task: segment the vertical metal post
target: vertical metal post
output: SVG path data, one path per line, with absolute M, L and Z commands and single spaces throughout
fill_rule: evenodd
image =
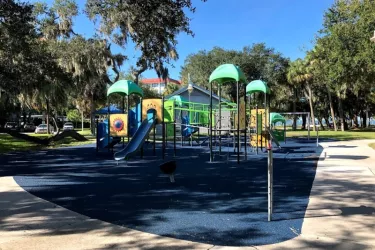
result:
M 221 155 L 221 118 L 222 120 L 221 113 L 221 85 L 220 83 L 218 87 L 219 101 L 219 112 L 218 116 L 219 122 L 219 155 Z
M 122 99 L 122 113 L 125 114 L 125 96 L 123 96 Z M 122 146 L 124 149 L 125 142 L 124 144 L 124 139 L 126 138 L 122 137 Z M 127 134 L 129 134 L 129 129 L 127 129 Z M 128 118 L 129 116 L 129 111 L 128 113 Z M 128 120 L 129 122 L 129 117 Z
M 319 147 L 319 126 L 316 126 L 316 146 Z
M 284 126 L 284 144 L 286 144 L 286 121 L 285 119 Z
M 237 91 L 236 90 L 237 111 L 237 164 L 241 163 L 240 162 L 240 135 L 239 116 L 239 105 L 240 107 L 239 98 L 239 84 L 238 80 L 236 85 Z
M 161 114 L 162 120 L 162 159 L 166 158 L 165 157 L 165 130 L 164 113 L 164 96 L 162 96 L 161 112 L 163 113 Z
M 246 110 L 247 104 L 246 106 L 247 102 L 246 93 L 245 91 L 244 103 L 245 111 L 245 125 L 244 136 L 245 156 L 245 162 L 247 159 L 247 114 Z
M 98 117 L 96 120 L 96 151 L 98 154 L 98 144 L 99 140 L 98 131 Z
M 182 121 L 182 110 L 180 110 L 180 126 L 181 140 L 181 148 L 183 145 L 183 136 Z
M 308 123 L 307 121 L 308 129 L 308 140 L 310 140 L 310 113 L 308 113 Z
M 109 96 L 107 96 L 107 103 L 108 105 L 107 109 L 108 113 L 108 117 L 107 122 L 108 126 L 107 131 L 108 129 L 107 133 L 108 132 L 107 136 L 108 140 L 108 152 L 110 152 L 110 109 Z
M 264 117 L 265 115 L 264 119 L 265 123 L 264 123 L 265 139 L 265 145 L 266 143 L 265 148 L 267 145 L 268 141 L 268 137 L 267 126 L 268 128 L 267 119 L 267 110 L 269 114 L 267 102 L 267 95 L 268 94 L 264 93 L 264 113 L 265 111 Z
M 210 162 L 213 162 L 213 158 L 212 145 L 212 80 L 210 83 L 210 109 L 209 116 L 210 114 L 209 121 L 209 136 L 210 138 L 209 137 L 210 146 L 209 144 L 210 152 Z
M 127 115 L 128 113 L 127 118 L 127 143 L 129 143 L 130 139 L 130 131 L 129 127 L 130 129 L 129 118 L 129 95 L 127 95 Z
M 256 136 L 256 154 L 258 154 L 258 131 L 259 133 L 258 128 L 258 104 L 256 104 L 256 122 L 255 126 Z
M 176 111 L 174 107 L 175 103 L 173 103 L 173 123 L 174 121 L 173 126 L 173 142 L 174 146 L 173 144 L 174 150 L 174 156 L 176 156 L 176 121 L 177 123 L 176 118 Z
M 153 156 L 157 155 L 156 154 L 156 121 L 154 124 L 153 139 Z
M 272 149 L 271 147 L 272 143 L 270 140 L 268 147 L 267 145 L 268 157 L 268 172 L 267 170 L 268 178 L 268 221 L 272 221 L 273 203 L 273 158 Z
M 137 126 L 137 130 L 140 126 L 140 125 L 143 121 L 143 99 L 144 98 L 140 97 L 140 111 L 139 109 L 140 115 L 140 121 L 138 121 Z M 143 158 L 144 150 L 143 145 L 142 143 L 141 150 L 140 155 L 141 153 L 141 158 Z M 138 117 L 137 118 L 138 120 Z
M 260 134 L 261 138 L 261 146 L 260 144 L 261 148 L 262 153 L 263 151 L 263 134 L 264 134 L 262 130 L 263 128 L 263 126 L 260 126 L 261 128 Z M 260 118 L 262 124 L 263 121 L 263 113 L 260 113 Z

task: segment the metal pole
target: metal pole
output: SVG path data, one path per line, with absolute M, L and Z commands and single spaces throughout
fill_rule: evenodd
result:
M 140 111 L 139 109 L 140 115 L 140 121 L 138 121 L 137 125 L 137 129 L 138 129 L 140 125 L 143 121 L 143 112 L 142 114 L 143 110 L 142 111 L 143 107 L 143 99 L 144 98 L 140 97 Z M 141 157 L 142 159 L 143 157 L 144 150 L 143 145 L 143 143 L 141 147 L 141 153 L 140 151 Z M 138 117 L 137 118 L 138 120 Z
M 246 104 L 247 99 L 246 96 L 246 92 L 245 95 L 244 100 L 245 116 L 245 126 L 244 135 L 245 151 L 245 162 L 247 159 L 247 115 L 246 108 L 247 104 L 246 106 L 247 102 Z
M 182 110 L 180 110 L 180 118 L 181 122 L 180 120 L 180 126 L 181 140 L 181 148 L 183 145 L 183 136 L 182 121 Z
M 174 156 L 176 156 L 176 117 L 175 110 L 173 111 L 174 115 L 173 113 L 174 117 L 173 132 L 173 137 L 174 143 L 173 141 L 174 145 Z
M 129 95 L 127 95 L 127 115 L 128 113 L 127 118 L 127 141 L 129 144 L 130 138 L 130 133 L 129 129 L 130 131 L 129 127 L 130 129 L 129 118 Z
M 98 117 L 96 120 L 96 151 L 98 154 L 98 144 L 99 140 L 98 131 Z
M 218 116 L 219 122 L 219 155 L 221 155 L 221 85 L 220 83 L 218 87 L 219 101 L 219 112 Z
M 268 157 L 268 172 L 267 170 L 268 176 L 268 221 L 272 221 L 273 203 L 273 157 L 271 145 L 273 144 L 270 141 L 268 147 L 267 145 Z
M 107 102 L 108 106 L 107 109 L 108 113 L 108 117 L 107 122 L 108 126 L 107 131 L 108 129 L 107 133 L 108 132 L 107 136 L 108 138 L 108 152 L 110 152 L 110 109 L 109 96 L 107 96 Z
M 256 104 L 256 122 L 255 126 L 256 136 L 256 154 L 258 154 L 258 131 L 259 133 L 258 128 L 258 104 Z
M 123 96 L 122 99 L 122 113 L 125 114 L 125 96 Z M 122 147 L 124 148 L 125 143 L 124 140 L 126 138 L 122 137 Z M 129 130 L 127 130 L 127 134 L 129 134 Z M 129 113 L 128 112 L 128 117 L 129 117 Z M 129 122 L 129 118 L 128 119 Z
M 237 86 L 236 84 L 237 92 L 236 90 L 237 107 L 237 164 L 241 163 L 240 162 L 240 134 L 239 117 L 239 87 L 239 83 L 237 80 Z
M 308 123 L 307 121 L 308 125 L 308 140 L 310 140 L 310 113 L 308 113 Z
M 162 157 L 164 160 L 165 156 L 165 130 L 164 113 L 164 96 L 162 96 L 162 103 L 161 107 L 162 111 L 161 109 L 162 115 L 161 113 L 162 121 Z
M 156 154 L 156 123 L 154 123 L 153 139 L 153 156 L 157 155 Z
M 209 148 L 210 146 L 210 162 L 213 162 L 213 158 L 212 145 L 212 82 L 210 82 L 210 109 L 209 116 L 210 114 L 209 121 L 209 134 L 210 140 L 209 138 L 210 143 Z
M 316 126 L 316 146 L 319 147 L 319 126 Z
M 286 120 L 284 123 L 284 144 L 286 144 Z

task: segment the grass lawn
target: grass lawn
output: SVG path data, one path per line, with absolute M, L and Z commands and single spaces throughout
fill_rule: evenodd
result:
M 365 139 L 375 139 L 375 130 L 351 130 L 349 131 L 344 131 L 346 132 L 338 131 L 319 131 L 319 137 L 322 138 L 327 138 L 339 140 L 344 140 Z M 287 131 L 287 137 L 301 137 L 299 136 L 307 137 L 308 131 Z M 316 132 L 312 131 L 310 131 L 310 135 L 312 138 L 316 138 Z
M 0 134 L 0 153 L 4 153 L 12 151 L 27 150 L 36 150 L 44 148 L 51 148 L 71 146 L 81 145 L 85 144 L 94 143 L 96 138 L 90 134 L 90 130 L 85 130 L 83 131 L 76 131 L 78 132 L 86 137 L 88 141 L 81 142 L 74 139 L 70 137 L 64 139 L 56 142 L 51 146 L 45 147 L 13 137 L 7 134 Z M 52 135 L 42 134 L 38 134 L 30 133 L 29 135 L 44 138 Z

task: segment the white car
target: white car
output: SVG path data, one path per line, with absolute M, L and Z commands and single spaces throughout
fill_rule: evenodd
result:
M 40 125 L 36 127 L 35 132 L 35 134 L 43 134 L 47 133 L 47 124 L 40 124 Z M 54 126 L 50 125 L 50 133 L 53 133 L 54 131 L 53 127 Z
M 70 130 L 74 130 L 74 127 L 72 122 L 66 122 L 63 127 L 64 132 L 65 131 Z

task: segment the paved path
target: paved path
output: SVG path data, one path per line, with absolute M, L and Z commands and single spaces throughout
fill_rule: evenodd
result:
M 302 229 L 302 233 L 295 238 L 278 244 L 240 248 L 244 249 L 375 249 L 375 152 L 366 145 L 371 141 L 352 141 L 346 142 L 321 143 L 324 148 L 313 185 L 309 203 Z M 16 184 L 12 177 L 2 177 L 0 181 L 0 249 L 117 249 L 239 249 L 189 242 L 145 233 L 110 224 L 78 214 L 36 197 L 26 192 Z

